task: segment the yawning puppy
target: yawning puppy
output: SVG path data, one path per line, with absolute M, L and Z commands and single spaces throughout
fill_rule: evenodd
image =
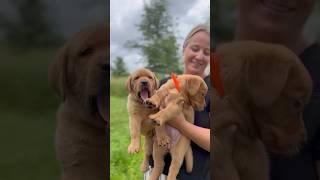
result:
M 251 41 L 244 42 L 236 42 L 224 44 L 218 47 L 211 65 L 216 71 L 211 71 L 211 75 L 215 89 L 213 89 L 211 111 L 213 120 L 211 124 L 214 138 L 212 146 L 213 152 L 213 179 L 218 180 L 257 180 L 269 180 L 268 159 L 266 153 L 266 149 L 275 153 L 289 155 L 295 153 L 299 148 L 300 144 L 306 140 L 306 134 L 302 117 L 302 112 L 310 97 L 312 89 L 312 82 L 310 76 L 298 57 L 289 49 L 280 45 L 262 43 Z M 232 138 L 224 138 L 223 135 L 228 127 L 234 125 L 238 128 Z M 229 151 L 221 151 L 223 144 L 228 144 Z M 220 76 L 220 80 L 216 79 Z
M 102 24 L 87 27 L 83 29 L 66 42 L 57 54 L 57 58 L 51 64 L 49 70 L 49 82 L 53 90 L 58 94 L 61 99 L 61 103 L 57 115 L 56 146 L 57 157 L 62 168 L 62 180 L 99 180 L 107 178 L 108 150 L 107 129 L 108 118 L 107 111 L 107 86 L 108 56 L 109 48 L 108 44 L 109 40 L 109 28 Z
M 153 140 L 154 132 L 155 124 L 149 119 L 149 115 L 157 112 L 156 109 L 148 109 L 144 103 L 146 99 L 152 96 L 159 87 L 159 82 L 154 73 L 147 69 L 141 68 L 132 73 L 128 78 L 126 84 L 127 89 L 129 93 L 128 98 L 128 102 L 127 107 L 129 115 L 129 126 L 130 130 L 131 140 L 128 150 L 130 154 L 139 152 L 140 140 L 140 134 L 144 135 L 145 139 L 144 146 L 144 159 L 141 165 L 141 169 L 143 172 L 147 171 L 149 164 L 149 158 L 152 153 Z M 155 131 L 156 131 L 159 145 L 163 146 L 167 146 L 170 140 L 170 138 L 166 134 L 164 127 L 157 127 Z
M 194 110 L 202 110 L 205 106 L 205 98 L 208 88 L 205 82 L 201 77 L 193 75 L 180 75 L 177 79 L 180 89 L 177 90 L 173 80 L 169 80 L 164 84 L 161 87 L 151 98 L 147 99 L 146 103 L 156 108 L 160 107 L 160 111 L 149 116 L 155 123 L 161 126 L 164 126 L 166 122 L 175 118 L 180 115 L 185 117 L 186 120 L 192 123 L 194 122 Z M 187 172 L 192 172 L 193 163 L 192 150 L 190 146 L 190 139 L 184 136 L 179 134 L 176 144 L 173 144 L 169 149 L 158 147 L 156 141 L 155 142 L 153 148 L 154 167 L 149 180 L 157 180 L 162 172 L 164 167 L 164 155 L 170 152 L 172 159 L 167 180 L 175 180 L 178 173 L 185 157 L 186 162 L 186 168 Z M 176 129 L 169 127 L 168 130 L 168 134 L 179 133 Z M 174 141 L 174 138 L 170 138 Z

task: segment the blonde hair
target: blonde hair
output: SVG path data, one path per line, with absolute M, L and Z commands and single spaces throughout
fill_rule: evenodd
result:
M 183 50 L 185 49 L 189 42 L 192 37 L 197 33 L 201 31 L 207 32 L 209 35 L 210 37 L 210 30 L 208 26 L 204 24 L 200 24 L 198 25 L 193 28 L 192 29 L 188 34 L 185 39 L 184 43 L 183 44 Z

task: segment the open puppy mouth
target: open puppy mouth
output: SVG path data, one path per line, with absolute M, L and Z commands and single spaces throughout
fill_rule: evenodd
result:
M 106 122 L 108 122 L 107 117 L 108 112 L 106 101 L 107 103 L 106 96 L 99 95 L 97 96 L 91 96 L 89 99 L 89 104 L 91 113 L 94 114 L 99 115 L 97 116 Z
M 107 83 L 104 83 L 100 89 L 100 93 L 98 93 L 97 100 L 97 104 L 98 110 L 100 117 L 102 117 L 103 120 L 108 123 L 109 119 L 109 117 L 107 117 L 109 113 L 109 107 L 110 105 L 106 103 L 110 100 L 107 99 L 107 94 L 111 93 L 110 92 L 108 87 L 107 89 Z M 107 77 L 109 73 L 110 65 L 108 61 L 107 63 L 103 65 L 102 69 L 103 69 L 102 77 L 102 81 L 100 82 L 107 82 Z
M 103 120 L 107 122 L 107 117 L 105 116 L 109 113 L 106 112 L 108 111 L 106 103 L 107 99 L 106 101 L 106 97 L 102 96 L 100 97 L 99 95 L 97 98 L 97 107 L 99 115 Z
M 150 92 L 148 87 L 141 87 L 143 88 L 139 91 L 138 95 L 140 99 L 144 102 L 146 99 L 150 98 Z

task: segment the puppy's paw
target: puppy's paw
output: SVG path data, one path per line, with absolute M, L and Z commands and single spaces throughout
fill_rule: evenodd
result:
M 157 125 L 157 126 L 161 126 L 162 125 L 161 121 L 156 119 L 152 119 L 153 123 Z
M 161 103 L 159 103 L 153 99 L 151 98 L 149 98 L 145 100 L 145 104 L 148 108 L 153 109 L 159 108 L 159 104 Z
M 145 107 L 149 109 L 156 109 L 156 105 L 155 107 L 154 105 L 149 103 L 145 101 L 144 104 Z
M 149 164 L 145 162 L 143 162 L 140 166 L 141 173 L 142 172 L 144 173 L 149 170 Z
M 159 114 L 157 113 L 155 114 L 149 115 L 149 117 L 152 121 L 153 123 L 159 126 L 161 126 L 163 124 L 161 119 L 160 118 Z
M 134 144 L 130 144 L 128 148 L 128 153 L 130 154 L 134 154 L 139 152 L 139 145 Z
M 165 148 L 170 149 L 170 145 L 171 139 L 169 136 L 165 135 L 159 135 L 161 136 L 157 136 L 158 147 L 159 146 Z

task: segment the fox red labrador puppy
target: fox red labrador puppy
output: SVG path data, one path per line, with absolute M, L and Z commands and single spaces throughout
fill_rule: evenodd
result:
M 302 114 L 305 106 L 308 102 L 312 89 L 312 82 L 310 76 L 298 57 L 293 52 L 281 45 L 269 44 L 251 41 L 235 42 L 223 44 L 217 48 L 211 65 L 213 70 L 211 76 L 213 82 L 212 101 L 211 109 L 213 120 L 211 124 L 213 132 L 213 141 L 212 145 L 213 153 L 213 171 L 212 175 L 214 180 L 269 180 L 268 160 L 266 150 L 285 155 L 290 155 L 298 151 L 300 146 L 306 139 L 306 134 L 302 118 Z M 237 127 L 232 135 L 224 136 L 232 125 Z
M 154 143 L 153 150 L 154 166 L 149 180 L 158 180 L 161 173 L 162 173 L 164 166 L 164 157 L 167 153 L 171 154 L 172 159 L 168 173 L 167 180 L 175 180 L 183 162 L 185 159 L 186 171 L 191 172 L 193 168 L 193 156 L 190 144 L 190 139 L 183 135 L 177 130 L 165 124 L 167 122 L 175 118 L 179 115 L 183 115 L 188 122 L 194 123 L 194 110 L 203 110 L 205 106 L 205 94 L 207 94 L 208 88 L 203 79 L 199 76 L 187 74 L 183 74 L 176 77 L 176 82 L 172 79 L 169 80 L 158 89 L 152 97 L 146 100 L 146 103 L 159 109 L 159 111 L 149 116 L 159 127 L 166 126 L 166 129 L 171 139 L 170 148 L 158 148 L 158 143 Z M 157 132 L 155 136 L 159 136 Z

